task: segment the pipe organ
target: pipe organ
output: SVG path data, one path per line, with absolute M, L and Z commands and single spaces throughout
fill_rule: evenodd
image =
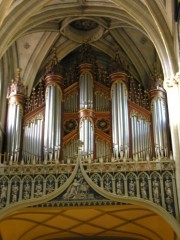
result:
M 100 197 L 108 195 L 103 204 L 109 199 L 111 194 L 120 202 L 119 197 L 124 196 L 132 198 L 136 197 L 151 201 L 167 210 L 172 215 L 178 219 L 178 210 L 175 177 L 175 166 L 171 156 L 170 139 L 168 127 L 166 93 L 159 78 L 154 73 L 150 90 L 144 89 L 128 72 L 125 65 L 118 56 L 111 60 L 105 71 L 97 65 L 95 57 L 89 46 L 85 44 L 80 50 L 75 63 L 64 60 L 59 64 L 55 52 L 41 79 L 34 87 L 30 96 L 26 97 L 26 88 L 21 81 L 19 68 L 16 79 L 9 85 L 7 96 L 8 101 L 6 135 L 4 154 L 0 154 L 0 209 L 12 204 L 39 198 L 52 195 L 52 200 L 56 196 L 54 200 L 46 202 L 48 207 L 55 202 L 59 204 L 62 200 L 63 204 L 73 202 L 79 206 L 80 201 L 96 204 Z
M 150 91 L 144 89 L 128 72 L 123 64 L 117 57 L 113 59 L 106 70 L 102 70 L 97 64 L 94 55 L 90 53 L 89 46 L 87 46 L 80 51 L 78 60 L 71 69 L 71 72 L 61 66 L 57 59 L 55 52 L 51 62 L 46 68 L 44 76 L 33 89 L 30 97 L 25 96 L 26 94 L 25 88 L 21 82 L 19 72 L 16 80 L 12 82 L 8 89 L 8 102 L 9 102 L 7 122 L 7 162 L 12 164 L 19 161 L 28 164 L 43 164 L 65 162 L 73 162 L 77 155 L 78 144 L 82 144 L 80 153 L 83 160 L 89 162 L 97 161 L 101 162 L 108 161 L 147 161 L 155 159 L 169 158 L 171 150 L 169 140 L 166 98 L 166 93 L 162 86 L 155 77 Z

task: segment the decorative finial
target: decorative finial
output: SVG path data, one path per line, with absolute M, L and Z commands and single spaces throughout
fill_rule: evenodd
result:
M 156 88 L 158 89 L 160 89 L 158 88 L 163 89 L 163 82 L 162 75 L 158 73 L 160 72 L 157 71 L 157 63 L 154 63 L 153 65 L 152 80 L 152 89 Z
M 56 53 L 57 49 L 55 46 L 52 50 L 53 54 L 52 62 L 53 60 L 55 65 L 58 63 L 57 55 L 57 51 Z
M 16 81 L 20 82 L 21 80 L 20 74 L 22 70 L 22 68 L 18 67 L 16 71 L 17 71 Z
M 115 55 L 111 62 L 110 69 L 109 67 L 109 72 L 112 73 L 116 72 L 121 71 L 127 72 L 128 67 L 123 58 L 122 59 L 122 54 L 120 54 L 120 50 L 119 47 L 116 46 L 115 49 Z
M 49 64 L 47 66 L 45 72 L 45 76 L 50 74 L 51 75 L 56 74 L 60 74 L 60 76 L 63 72 L 63 71 L 62 67 L 58 61 L 57 55 L 56 52 L 57 49 L 54 47 L 52 50 L 53 55 L 51 60 Z
M 22 84 L 24 83 L 21 83 L 21 80 L 20 73 L 22 70 L 19 66 L 16 71 L 17 73 L 15 80 L 12 80 L 11 83 L 8 88 L 7 97 L 8 98 L 10 97 L 18 94 L 19 95 L 23 95 L 25 96 L 27 92 L 27 88 Z

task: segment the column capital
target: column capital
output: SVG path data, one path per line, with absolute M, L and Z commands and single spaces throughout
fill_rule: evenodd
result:
M 165 89 L 167 90 L 169 87 L 173 87 L 177 86 L 180 82 L 180 71 L 177 72 L 177 73 L 170 78 L 165 79 L 163 84 Z
M 175 74 L 174 78 L 174 82 L 179 84 L 180 82 L 180 70 Z

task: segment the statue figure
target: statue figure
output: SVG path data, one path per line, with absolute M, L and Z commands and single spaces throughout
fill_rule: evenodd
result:
M 25 201 L 26 199 L 30 199 L 31 188 L 29 183 L 27 182 L 24 188 L 24 197 Z
M 97 186 L 99 182 L 99 180 L 98 176 L 95 175 L 92 180 L 93 180 L 93 181 Z
M 135 183 L 132 178 L 129 183 L 129 195 L 133 197 L 135 196 Z
M 142 197 L 142 198 L 147 199 L 147 184 L 145 180 L 144 181 L 144 178 L 140 184 L 140 189 Z
M 77 195 L 79 194 L 80 184 L 81 186 L 82 179 L 79 180 L 79 181 L 76 179 L 74 179 L 74 181 L 69 187 L 63 197 L 66 198 L 77 199 Z
M 53 183 L 49 183 L 48 182 L 47 187 L 46 189 L 48 194 L 53 192 L 54 190 L 54 184 Z
M 4 183 L 3 183 L 0 190 L 1 190 L 0 193 L 0 202 L 3 203 L 4 206 L 7 196 L 7 188 Z
M 123 191 L 123 187 L 120 180 L 119 180 L 116 185 L 117 189 L 116 195 L 117 194 L 118 195 L 122 195 L 123 194 L 122 189 Z
M 38 182 L 38 185 L 37 183 L 35 190 L 37 191 L 34 193 L 35 197 L 41 197 L 43 195 L 42 190 L 42 186 L 40 182 Z
M 16 203 L 18 199 L 16 198 L 18 198 L 18 194 L 19 188 L 17 184 L 15 183 L 12 187 L 12 200 L 13 204 L 15 201 Z
M 107 179 L 104 183 L 104 189 L 109 192 L 111 192 L 112 187 L 111 186 L 111 182 Z
M 84 180 L 83 182 L 83 178 L 78 179 L 80 180 L 74 179 L 74 181 L 69 187 L 66 192 L 63 196 L 64 199 L 85 199 L 87 197 L 88 199 L 88 194 L 89 186 Z
M 153 192 L 154 200 L 155 203 L 159 204 L 160 200 L 159 187 L 159 183 L 156 178 L 155 178 L 152 184 L 153 188 Z
M 172 183 L 168 178 L 165 182 L 165 190 L 167 197 L 172 198 L 173 198 L 172 193 Z

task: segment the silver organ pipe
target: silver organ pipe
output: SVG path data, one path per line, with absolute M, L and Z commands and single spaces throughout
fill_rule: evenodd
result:
M 16 135 L 15 137 L 16 130 L 16 126 L 17 122 L 15 122 L 17 121 L 13 122 L 12 127 L 13 125 L 12 130 L 12 136 L 11 149 L 12 155 L 14 155 L 15 149 L 15 143 L 16 137 L 15 139 Z M 14 109 L 13 118 L 16 119 L 17 119 L 17 105 L 15 105 Z
M 20 105 L 18 105 L 17 108 L 17 112 L 16 127 L 16 137 L 15 146 L 15 150 L 17 153 L 17 159 L 19 158 L 20 146 L 21 131 L 22 123 L 22 113 L 20 107 Z
M 138 159 L 138 120 L 136 116 L 135 123 L 135 158 Z
M 65 96 L 64 103 L 64 112 L 67 113 L 72 113 L 76 112 L 78 108 L 77 107 L 77 98 L 78 94 L 77 96 L 77 91 L 73 91 L 75 92 L 72 92 L 69 94 Z
M 137 149 L 136 156 L 138 160 L 139 158 L 139 147 L 140 149 L 139 142 L 139 120 L 137 117 L 136 126 L 136 131 L 137 140 L 136 143 L 137 141 L 136 145 Z
M 113 126 L 112 130 L 113 144 L 114 150 L 114 154 L 117 158 L 118 156 L 118 149 L 117 138 L 118 140 L 117 136 L 118 132 L 117 134 L 117 118 L 116 113 L 117 115 L 116 106 L 116 98 L 115 100 L 116 95 L 114 93 L 112 96 L 112 126 Z
M 91 133 L 90 138 L 90 151 L 91 157 L 93 157 L 94 147 L 94 128 L 91 122 L 91 128 L 90 135 Z
M 47 154 L 49 146 L 48 141 L 48 137 L 49 121 L 49 116 L 50 108 L 49 104 L 50 100 L 50 88 L 47 88 L 46 93 L 46 106 L 45 113 L 45 117 L 46 121 L 45 119 L 44 134 L 44 151 L 45 159 L 47 159 Z
M 55 108 L 55 130 L 54 128 L 55 136 L 55 146 L 56 156 L 55 158 L 59 159 L 60 153 L 61 137 L 61 98 L 62 100 L 61 92 L 58 87 L 57 89 L 56 87 L 56 91 L 55 104 L 54 102 Z M 57 104 L 58 103 L 60 104 Z
M 156 122 L 157 130 L 156 130 L 158 134 L 157 136 L 157 140 L 156 145 L 158 149 L 158 153 L 159 151 L 158 155 L 160 155 L 160 151 L 162 143 L 161 132 L 161 127 L 160 123 L 159 112 L 158 102 L 156 99 L 155 104 L 155 108 Z
M 88 74 L 87 72 L 86 74 L 86 72 L 82 74 L 80 78 L 80 109 L 92 109 L 93 107 L 93 82 L 92 77 L 89 72 Z
M 97 139 L 96 142 L 96 149 L 97 149 L 96 153 L 96 157 L 99 159 L 103 157 L 105 158 L 104 161 L 105 159 L 110 157 L 110 147 L 109 143 L 101 139 Z
M 135 145 L 135 139 L 134 130 L 135 132 L 134 127 L 134 116 L 131 116 L 131 129 L 132 133 L 131 131 L 132 141 L 132 156 L 134 160 Z
M 120 156 L 121 158 L 125 156 L 125 153 L 129 147 L 129 134 L 128 115 L 127 96 L 125 84 L 119 81 L 116 81 L 112 86 L 112 127 L 113 141 L 113 145 L 115 149 L 116 157 Z M 128 154 L 127 152 L 127 156 L 128 158 Z
M 48 159 L 51 161 L 58 157 L 59 157 L 60 153 L 61 135 L 61 108 L 62 94 L 61 90 L 59 86 L 55 84 L 53 84 L 48 86 L 46 90 L 47 94 L 46 98 L 45 117 L 45 126 L 44 143 L 44 147 L 45 159 L 48 160 Z
M 88 111 L 93 108 L 93 81 L 91 73 L 89 71 L 85 71 L 81 74 L 80 79 L 79 88 L 80 93 L 79 96 L 80 102 L 81 118 L 79 132 L 80 139 L 83 143 L 82 151 L 83 155 L 87 158 L 92 157 L 93 152 L 94 148 L 94 128 L 91 117 L 91 113 Z M 83 116 L 86 115 L 87 113 L 87 116 Z
M 97 91 L 96 94 L 96 111 L 102 112 L 109 111 L 109 101 L 107 97 L 103 92 L 99 91 Z
M 162 131 L 163 135 L 164 151 L 164 156 L 167 157 L 167 145 L 168 147 L 167 140 L 167 136 L 166 121 L 166 110 L 164 101 L 161 101 L 161 108 L 162 124 Z
M 120 153 L 123 149 L 123 139 L 124 135 L 123 128 L 123 111 L 122 106 L 123 102 L 122 95 L 121 87 L 121 83 L 117 83 L 115 87 L 115 92 L 116 96 L 115 97 L 116 101 L 115 106 L 116 106 L 117 118 L 116 123 L 117 121 L 117 137 L 118 153 Z
M 51 155 L 54 148 L 54 136 L 55 138 L 54 134 L 55 136 L 54 126 L 55 108 L 55 104 L 58 104 L 56 103 L 55 102 L 55 88 L 54 86 L 50 86 L 51 95 L 50 106 L 50 111 L 51 111 L 49 116 L 50 120 L 49 133 L 49 151 Z
M 80 128 L 80 139 L 84 144 L 82 150 L 82 151 L 85 156 L 88 156 L 93 154 L 94 146 L 94 128 L 90 119 L 88 118 L 83 118 L 80 125 L 81 125 Z
M 22 150 L 23 156 L 23 161 L 26 163 L 32 163 L 34 160 L 36 164 L 41 162 L 42 154 L 42 141 L 43 123 L 43 118 L 42 114 L 38 114 L 40 115 L 37 115 L 32 119 L 24 126 L 23 143 L 23 152 Z
M 159 97 L 154 97 L 151 103 L 151 107 L 153 119 L 153 129 L 154 137 L 155 153 L 157 158 L 162 157 L 167 157 L 167 151 L 168 147 L 167 142 L 167 132 L 166 125 L 167 127 L 166 116 L 166 109 L 165 104 L 163 99 Z
M 150 126 L 150 122 L 145 117 L 140 114 L 139 114 L 133 110 L 131 113 L 131 120 L 132 138 L 132 155 L 134 160 L 145 160 L 148 156 L 148 158 L 151 157 L 151 147 L 152 149 L 151 143 Z
M 69 142 L 64 144 L 63 149 L 63 161 L 64 159 L 67 163 L 67 159 L 71 159 L 72 160 L 76 158 L 77 152 L 77 140 L 76 138 L 74 139 Z
M 11 102 L 9 103 L 8 114 L 7 133 L 7 147 L 8 161 L 15 162 L 17 162 L 19 158 L 20 146 L 21 131 L 22 125 L 22 117 L 23 113 L 22 106 L 17 102 Z
M 143 138 L 142 125 L 142 121 L 143 120 L 139 119 L 139 159 L 141 159 L 142 161 L 143 157 Z

